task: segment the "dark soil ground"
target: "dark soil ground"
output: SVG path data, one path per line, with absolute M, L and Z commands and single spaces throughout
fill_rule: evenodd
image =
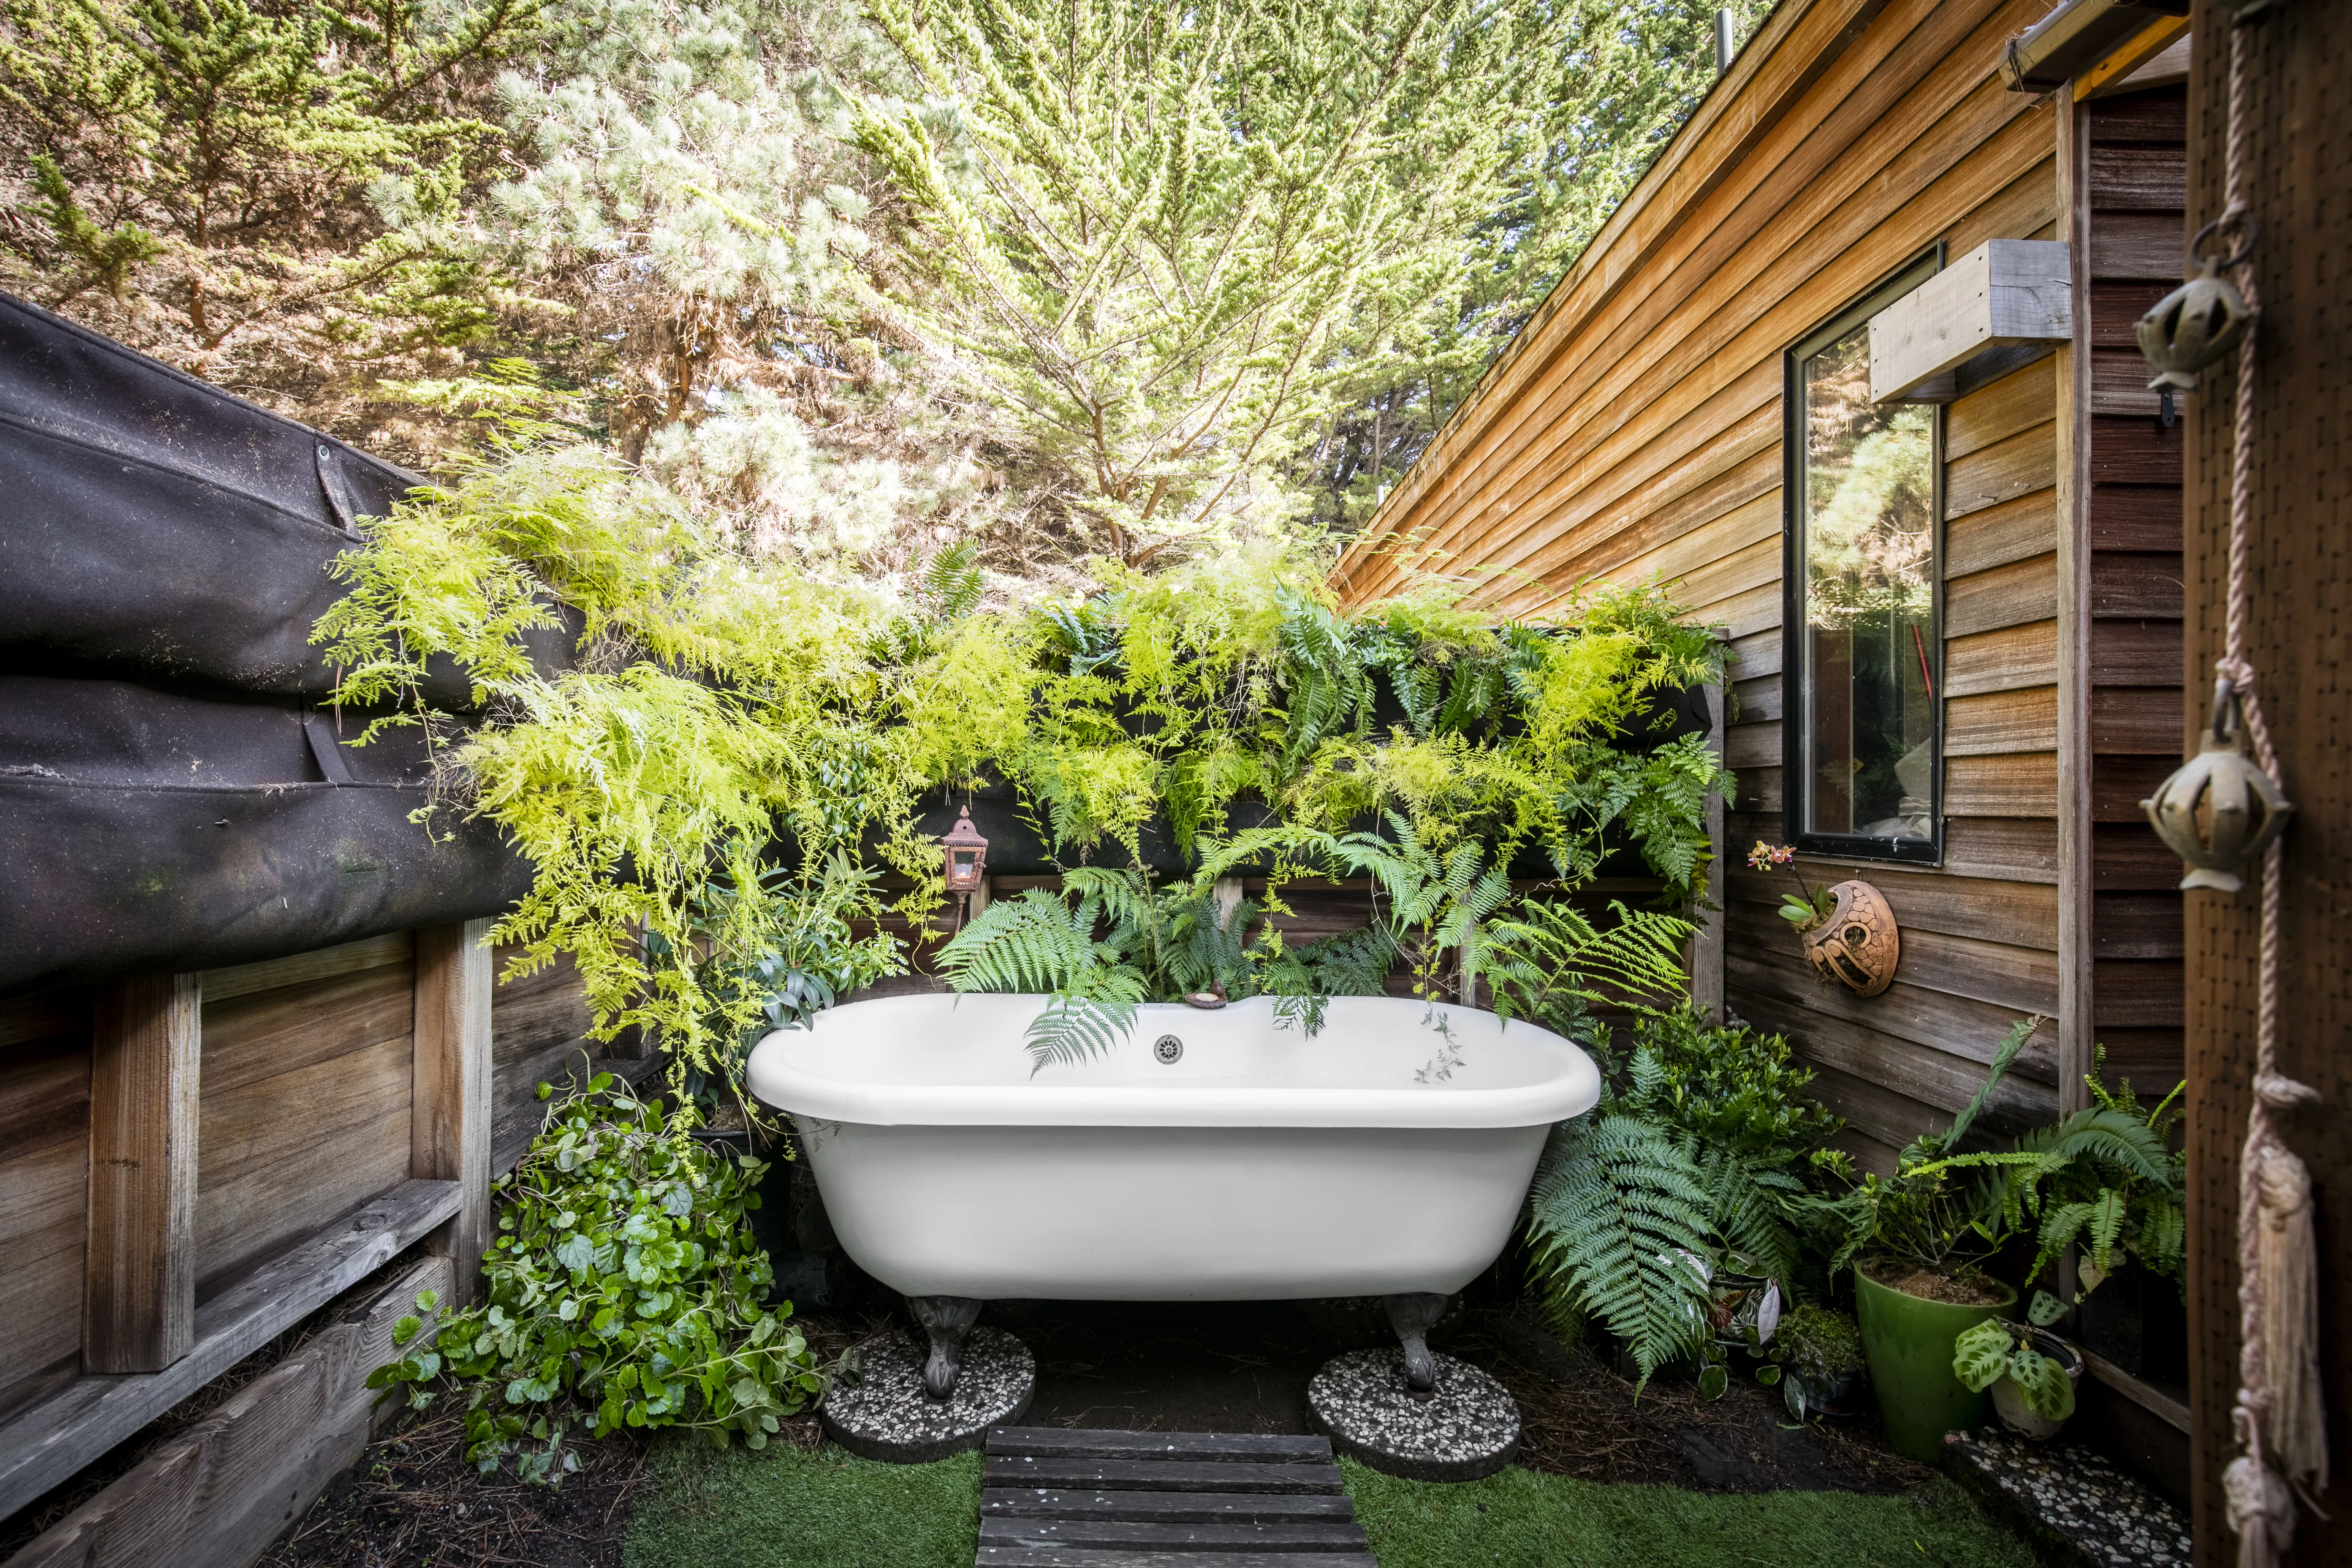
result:
M 1931 1473 L 1886 1449 L 1873 1421 L 1842 1428 L 1790 1422 L 1775 1391 L 1738 1377 L 1725 1400 L 1702 1404 L 1690 1382 L 1659 1378 L 1642 1394 L 1590 1349 L 1563 1347 L 1521 1310 L 1505 1304 L 1458 1313 L 1432 1336 L 1436 1345 L 1496 1374 L 1519 1403 L 1524 1425 L 1520 1462 L 1530 1468 L 1591 1480 L 1661 1483 L 1708 1493 L 1794 1489 L 1895 1494 L 1922 1485 Z M 1028 1423 L 1080 1427 L 1307 1433 L 1307 1384 L 1324 1362 L 1351 1347 L 1391 1342 L 1376 1306 L 1229 1303 L 1043 1303 L 992 1307 L 987 1319 L 1022 1336 L 1038 1358 L 1038 1384 Z M 634 1435 L 578 1446 L 583 1468 L 556 1488 L 520 1485 L 507 1474 L 483 1476 L 464 1460 L 457 1415 L 433 1410 L 391 1431 L 264 1562 L 275 1568 L 617 1568 L 633 1496 L 646 1482 L 648 1443 Z M 827 1360 L 889 1322 L 886 1315 L 838 1313 L 801 1320 L 820 1356 Z M 787 1422 L 782 1440 L 811 1447 L 820 1440 L 814 1419 Z

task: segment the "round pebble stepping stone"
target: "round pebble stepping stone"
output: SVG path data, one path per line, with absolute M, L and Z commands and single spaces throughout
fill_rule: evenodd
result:
M 1375 1469 L 1408 1479 L 1438 1481 L 1472 1480 L 1499 1472 L 1515 1455 L 1520 1433 L 1519 1412 L 1507 1390 L 1486 1372 L 1453 1357 L 1436 1352 L 1436 1386 L 1424 1395 L 1408 1389 L 1401 1349 L 1350 1352 L 1327 1363 L 1309 1384 L 1308 1399 L 1313 1417 L 1339 1451 L 1353 1456 Z
M 824 1433 L 843 1448 L 860 1457 L 898 1463 L 928 1462 L 982 1447 L 990 1427 L 1015 1422 L 1028 1408 L 1034 1388 L 1034 1362 L 1029 1350 L 1018 1338 L 990 1327 L 975 1327 L 965 1340 L 953 1394 L 946 1402 L 932 1401 L 924 1390 L 921 1375 L 928 1351 L 901 1331 L 866 1343 L 859 1382 L 833 1388 L 818 1410 Z

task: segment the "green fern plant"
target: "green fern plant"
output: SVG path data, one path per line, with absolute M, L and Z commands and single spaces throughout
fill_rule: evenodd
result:
M 1561 1125 L 1551 1136 L 1529 1192 L 1527 1226 L 1546 1314 L 1560 1326 L 1580 1317 L 1597 1320 L 1625 1342 L 1644 1384 L 1661 1366 L 1697 1353 L 1705 1332 L 1709 1299 L 1705 1270 L 1715 1244 L 1704 1175 L 1672 1132 L 1640 1116 L 1605 1110 Z

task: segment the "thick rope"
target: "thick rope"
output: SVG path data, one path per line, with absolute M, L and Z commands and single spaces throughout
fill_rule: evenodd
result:
M 2266 1270 L 2263 1264 L 2265 1167 L 2274 1161 L 2295 1162 L 2292 1173 L 2281 1167 L 2268 1185 L 2274 1190 L 2308 1190 L 2299 1163 L 2274 1131 L 2273 1110 L 2316 1100 L 2315 1091 L 2279 1074 L 2276 1068 L 2283 891 L 2283 847 L 2274 840 L 2263 853 L 2260 902 L 2257 1033 L 2254 1091 L 2242 1157 L 2238 1226 L 2241 1313 L 2240 1384 L 2231 1420 L 2242 1455 L 2224 1476 L 2230 1524 L 2239 1534 L 2241 1568 L 2270 1568 L 2293 1538 L 2294 1502 L 2270 1454 L 2273 1402 L 2266 1357 Z M 2252 16 L 2241 16 L 2231 30 L 2225 205 L 2216 240 L 2234 237 L 2238 289 L 2253 319 L 2239 347 L 2234 410 L 2224 653 L 2216 665 L 2236 697 L 2256 764 L 2275 783 L 2282 773 L 2258 696 L 2255 669 L 2245 656 L 2258 357 L 2259 292 L 2245 237 L 2249 207 L 2243 193 Z M 2310 1455 L 2281 1455 L 2291 1469 Z M 2278 1368 L 2289 1378 L 2304 1374 L 2303 1367 Z M 2325 1472 L 2324 1438 L 2316 1466 Z M 2308 1225 L 2307 1201 L 2297 1217 Z

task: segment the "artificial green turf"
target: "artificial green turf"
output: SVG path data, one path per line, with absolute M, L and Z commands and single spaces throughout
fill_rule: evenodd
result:
M 1345 1480 L 1382 1568 L 2033 1568 L 2032 1554 L 1946 1479 L 1898 1497 L 1790 1491 L 1747 1495 L 1695 1493 L 1669 1488 L 1588 1482 L 1513 1468 L 1480 1482 L 1444 1485 L 1399 1480 L 1343 1459 Z M 981 1460 L 975 1453 L 920 1467 L 857 1460 L 829 1446 L 812 1454 L 780 1443 L 758 1454 L 672 1438 L 656 1450 L 651 1485 L 637 1496 L 624 1550 L 625 1568 L 971 1568 L 976 1551 Z
M 624 1568 L 971 1568 L 976 1554 L 982 1463 L 977 1452 L 927 1465 L 898 1465 L 858 1459 L 829 1445 L 813 1453 L 779 1443 L 755 1454 L 738 1446 L 719 1452 L 704 1443 L 675 1438 L 659 1445 L 651 1461 L 652 1485 L 637 1495 L 624 1548 Z
M 1513 1468 L 1478 1482 L 1441 1484 L 1399 1480 L 1343 1459 L 1345 1481 L 1382 1568 L 2032 1568 L 2035 1560 L 2025 1545 L 1986 1516 L 1963 1491 L 1941 1478 L 1906 1496 L 1864 1496 L 1831 1490 L 1707 1495 L 1663 1487 L 1595 1483 Z

